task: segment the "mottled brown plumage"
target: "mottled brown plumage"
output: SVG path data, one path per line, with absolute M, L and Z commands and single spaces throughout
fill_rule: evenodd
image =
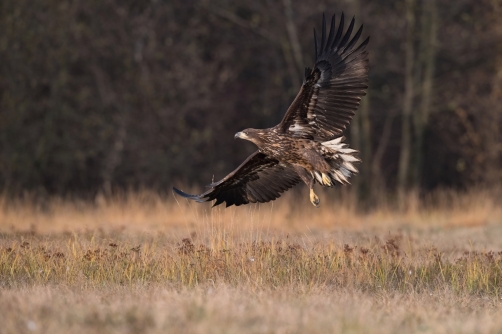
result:
M 277 126 L 267 129 L 247 129 L 237 133 L 234 137 L 251 141 L 258 147 L 258 151 L 253 154 L 234 171 L 218 182 L 209 185 L 209 190 L 199 195 L 189 195 L 175 188 L 175 192 L 184 197 L 201 202 L 216 200 L 215 205 L 225 202 L 227 206 L 275 200 L 284 192 L 302 180 L 310 187 L 310 200 L 315 206 L 319 206 L 319 199 L 313 191 L 313 186 L 316 182 L 324 186 L 332 187 L 336 183 L 347 184 L 349 177 L 358 172 L 352 163 L 360 161 L 355 155 L 356 151 L 349 148 L 340 136 L 354 115 L 367 86 L 368 58 L 365 49 L 369 38 L 354 48 L 361 35 L 362 25 L 351 39 L 354 23 L 354 18 L 344 34 L 344 17 L 342 13 L 338 30 L 335 29 L 335 15 L 332 19 L 329 35 L 326 39 L 326 22 L 323 14 L 321 43 L 318 48 L 316 33 L 314 29 L 316 63 L 313 69 L 307 68 L 301 89 L 282 120 Z

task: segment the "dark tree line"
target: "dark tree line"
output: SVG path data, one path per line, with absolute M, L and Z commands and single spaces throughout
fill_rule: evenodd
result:
M 112 193 L 115 189 L 148 188 L 167 191 L 174 181 L 190 184 L 205 184 L 224 175 L 238 165 L 254 148 L 251 144 L 233 141 L 233 134 L 243 128 L 273 126 L 279 121 L 300 87 L 304 67 L 313 65 L 312 26 L 319 28 L 322 13 L 355 15 L 358 23 L 365 23 L 364 37 L 370 35 L 370 88 L 347 134 L 352 146 L 360 150 L 364 163 L 354 188 L 362 198 L 370 198 L 373 190 L 392 189 L 402 191 L 443 187 L 467 188 L 473 185 L 494 185 L 502 181 L 502 6 L 498 0 L 311 1 L 278 0 L 222 1 L 43 0 L 3 0 L 0 4 L 0 190 L 16 195 L 26 190 L 52 194 L 92 195 L 98 192 Z

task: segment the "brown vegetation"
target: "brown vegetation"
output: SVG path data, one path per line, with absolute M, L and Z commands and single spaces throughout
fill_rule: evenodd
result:
M 127 194 L 121 198 L 103 199 L 94 204 L 53 199 L 37 206 L 30 200 L 13 202 L 4 199 L 0 216 L 0 319 L 9 333 L 32 328 L 38 331 L 137 331 L 160 332 L 168 328 L 193 332 L 292 332 L 301 328 L 309 332 L 342 331 L 351 330 L 358 333 L 377 332 L 377 328 L 390 332 L 423 330 L 427 332 L 495 332 L 500 329 L 502 285 L 502 212 L 495 198 L 486 193 L 477 192 L 465 195 L 438 193 L 428 202 L 408 196 L 406 211 L 398 211 L 389 206 L 363 214 L 351 208 L 350 201 L 325 203 L 324 209 L 315 210 L 308 205 L 290 205 L 286 199 L 272 204 L 222 209 L 165 199 L 150 193 Z M 459 320 L 466 320 L 466 326 L 460 326 Z

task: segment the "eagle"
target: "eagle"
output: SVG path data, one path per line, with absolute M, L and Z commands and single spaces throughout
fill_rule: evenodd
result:
M 275 200 L 283 193 L 301 181 L 310 188 L 310 201 L 315 207 L 319 207 L 321 201 L 312 188 L 316 182 L 325 187 L 332 187 L 337 184 L 349 184 L 349 178 L 358 172 L 354 164 L 360 162 L 356 150 L 349 148 L 344 141 L 343 132 L 353 117 L 368 86 L 368 53 L 365 49 L 369 41 L 369 36 L 357 46 L 362 32 L 362 25 L 352 37 L 355 19 L 353 19 L 344 33 L 344 16 L 342 12 L 338 28 L 335 27 L 335 14 L 331 20 L 331 25 L 328 36 L 326 32 L 326 20 L 323 14 L 320 44 L 314 28 L 315 62 L 314 68 L 306 68 L 303 82 L 299 92 L 279 124 L 267 129 L 246 129 L 235 134 L 235 138 L 252 141 L 259 149 L 252 154 L 236 169 L 221 180 L 208 185 L 209 189 L 201 194 L 195 195 L 188 194 L 174 187 L 176 193 L 186 198 L 200 202 L 215 201 L 213 207 L 225 202 L 227 207 L 234 205 L 238 206 L 251 203 L 263 203 Z

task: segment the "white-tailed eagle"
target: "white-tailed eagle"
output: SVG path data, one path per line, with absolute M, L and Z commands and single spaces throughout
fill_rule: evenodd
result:
M 315 207 L 319 206 L 320 200 L 313 190 L 313 186 L 316 182 L 323 186 L 332 187 L 337 183 L 347 184 L 350 177 L 358 172 L 353 163 L 360 161 L 355 150 L 349 148 L 341 135 L 351 120 L 360 103 L 361 97 L 365 95 L 368 82 L 368 53 L 365 48 L 369 41 L 369 37 L 356 47 L 362 32 L 362 25 L 352 38 L 354 18 L 344 33 L 344 17 L 342 12 L 338 29 L 335 28 L 335 16 L 332 17 L 329 35 L 326 37 L 326 21 L 323 17 L 320 45 L 314 28 L 315 53 L 316 57 L 313 69 L 307 67 L 302 87 L 280 123 L 272 128 L 264 129 L 247 129 L 237 133 L 234 137 L 252 141 L 259 149 L 249 157 L 235 170 L 220 181 L 208 185 L 209 190 L 199 195 L 191 195 L 173 187 L 175 192 L 183 197 L 202 202 L 215 200 L 214 206 L 225 202 L 227 206 L 270 201 L 277 199 L 282 193 L 295 185 L 301 180 L 310 188 L 310 200 Z

